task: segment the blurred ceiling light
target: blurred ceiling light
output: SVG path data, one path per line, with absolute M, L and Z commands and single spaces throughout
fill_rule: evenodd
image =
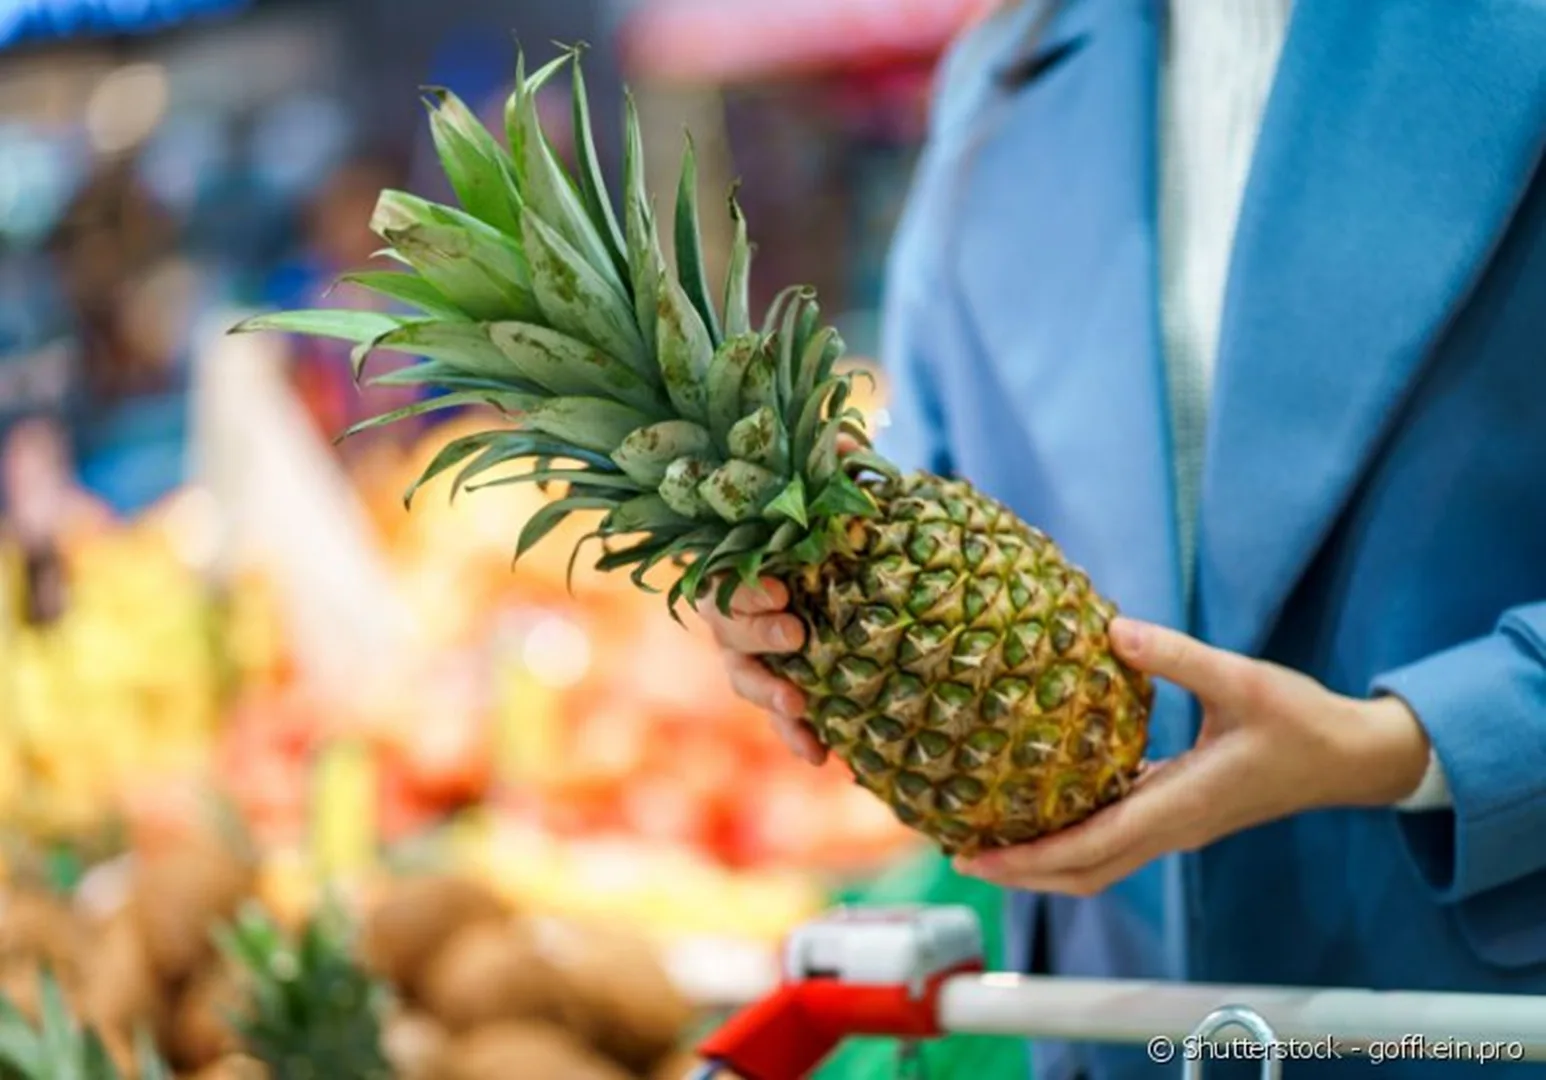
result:
M 146 139 L 156 128 L 165 114 L 168 103 L 168 78 L 163 66 L 150 63 L 139 63 L 118 68 L 104 77 L 91 95 L 86 112 L 86 124 L 92 143 L 99 152 L 110 154 L 128 150 Z

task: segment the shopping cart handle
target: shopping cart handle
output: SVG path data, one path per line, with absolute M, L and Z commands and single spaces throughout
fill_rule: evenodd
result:
M 738 1014 L 699 1046 L 699 1057 L 746 1080 L 800 1080 L 820 1064 L 846 1037 L 867 1035 L 919 1039 L 941 1035 L 938 1004 L 942 986 L 954 976 L 983 971 L 981 928 L 974 912 L 964 907 L 843 909 L 795 932 L 786 944 L 782 985 Z

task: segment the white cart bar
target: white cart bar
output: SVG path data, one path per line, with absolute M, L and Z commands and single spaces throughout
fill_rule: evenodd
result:
M 1269 1022 L 1280 1041 L 1333 1041 L 1346 1052 L 1362 1053 L 1373 1043 L 1403 1044 L 1402 1056 L 1419 1054 L 1462 1061 L 1485 1045 L 1507 1048 L 1497 1060 L 1546 1061 L 1546 998 L 1519 996 L 1086 980 L 1057 977 L 989 974 L 951 978 L 940 991 L 939 1016 L 944 1030 L 960 1033 L 1142 1045 L 1156 1038 L 1185 1039 L 1203 1017 L 1220 1007 L 1236 1005 L 1253 1009 Z M 1218 1041 L 1239 1038 L 1243 1032 L 1232 1028 L 1216 1033 Z
M 785 943 L 779 980 L 699 1045 L 708 1077 L 720 1070 L 764 1080 L 796 1080 L 808 1076 L 847 1036 L 880 1035 L 911 1041 L 952 1033 L 1146 1047 L 1155 1063 L 1183 1065 L 1183 1080 L 1195 1080 L 1209 1053 L 1233 1055 L 1243 1041 L 1262 1050 L 1263 1077 L 1276 1080 L 1285 1061 L 1364 1056 L 1374 1061 L 1418 1058 L 1471 1063 L 1546 1061 L 1546 996 L 1498 995 L 1115 980 L 985 973 L 979 917 L 967 907 L 843 908 L 796 930 Z

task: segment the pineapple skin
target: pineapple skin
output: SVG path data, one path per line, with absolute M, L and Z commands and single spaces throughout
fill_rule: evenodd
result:
M 790 610 L 807 624 L 807 642 L 800 653 L 768 658 L 770 667 L 807 694 L 809 720 L 821 742 L 853 771 L 856 781 L 882 799 L 900 821 L 954 856 L 1023 843 L 1074 825 L 1129 792 L 1146 749 L 1154 689 L 1147 677 L 1121 663 L 1110 650 L 1106 629 L 1117 610 L 1048 537 L 965 482 L 917 473 L 866 484 L 881 512 L 874 518 L 850 520 L 845 549 L 789 578 Z

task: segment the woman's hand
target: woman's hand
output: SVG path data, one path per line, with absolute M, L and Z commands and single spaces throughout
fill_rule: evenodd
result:
M 1153 860 L 1171 852 L 1194 850 L 1233 833 L 1304 811 L 1327 807 L 1392 805 L 1416 789 L 1426 769 L 1430 751 L 1427 736 L 1411 711 L 1396 697 L 1361 700 L 1334 694 L 1304 674 L 1211 647 L 1181 633 L 1121 618 L 1110 629 L 1114 650 L 1132 667 L 1175 683 L 1194 694 L 1205 709 L 1199 738 L 1191 750 L 1145 769 L 1131 794 L 1078 825 L 1042 840 L 956 862 L 960 872 L 1023 890 L 1084 895 L 1098 892 Z
M 759 656 L 798 652 L 804 645 L 806 631 L 802 620 L 788 613 L 789 594 L 782 582 L 764 577 L 760 589 L 739 588 L 731 601 L 729 617 L 720 613 L 711 599 L 700 602 L 697 610 L 711 628 L 724 655 L 726 666 L 737 695 L 770 713 L 777 731 L 792 752 L 812 765 L 824 764 L 828 754 L 804 718 L 807 705 L 803 691 L 776 676 L 760 661 Z M 860 444 L 850 434 L 839 435 L 835 446 L 841 456 L 860 450 Z
M 769 712 L 782 739 L 796 755 L 814 765 L 822 765 L 828 754 L 804 719 L 806 701 L 802 690 L 774 675 L 758 658 L 764 655 L 796 652 L 804 645 L 805 627 L 800 619 L 786 612 L 789 600 L 787 588 L 777 580 L 763 578 L 760 590 L 741 586 L 730 601 L 730 617 L 720 613 L 711 598 L 700 603 L 698 611 L 714 633 L 736 693 L 749 702 Z

